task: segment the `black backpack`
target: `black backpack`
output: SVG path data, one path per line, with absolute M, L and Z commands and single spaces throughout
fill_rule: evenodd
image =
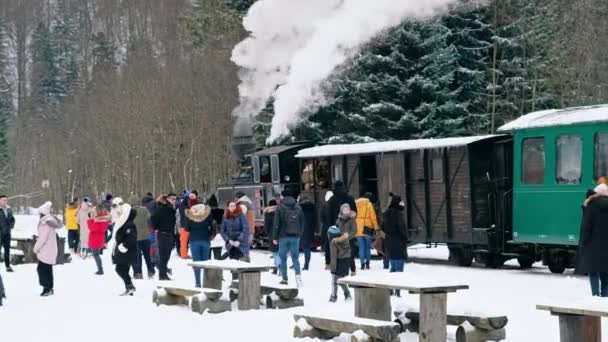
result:
M 301 213 L 297 206 L 293 208 L 284 207 L 285 230 L 285 234 L 291 236 L 297 236 L 301 235 L 302 230 L 300 217 Z

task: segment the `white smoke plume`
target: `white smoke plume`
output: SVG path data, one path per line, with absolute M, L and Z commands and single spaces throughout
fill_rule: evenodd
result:
M 386 30 L 397 26 L 405 20 L 423 20 L 446 12 L 460 0 L 258 0 L 251 8 L 244 20 L 244 27 L 251 35 L 234 48 L 232 59 L 240 68 L 240 104 L 233 113 L 240 119 L 255 115 L 263 108 L 270 97 L 274 96 L 275 114 L 272 123 L 270 142 L 283 135 L 302 118 L 303 113 L 317 108 L 326 102 L 320 86 L 337 68 L 358 53 L 360 48 Z

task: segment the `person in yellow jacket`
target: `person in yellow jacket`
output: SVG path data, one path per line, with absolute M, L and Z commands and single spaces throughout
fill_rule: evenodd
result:
M 360 198 L 356 200 L 357 214 L 356 222 L 357 228 L 355 236 L 357 239 L 359 246 L 359 256 L 361 264 L 361 270 L 370 269 L 371 251 L 372 236 L 379 228 L 376 212 L 371 200 L 373 197 L 372 193 L 367 192 Z
M 78 208 L 78 201 L 79 200 L 75 199 L 67 205 L 65 211 L 65 216 L 64 220 L 66 228 L 68 231 L 68 244 L 70 249 L 74 254 L 78 254 L 78 248 L 80 239 L 79 234 L 79 227 L 76 215 Z

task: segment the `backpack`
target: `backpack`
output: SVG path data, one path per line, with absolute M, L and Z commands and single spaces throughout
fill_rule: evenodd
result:
M 297 236 L 301 235 L 301 222 L 300 217 L 301 213 L 298 207 L 290 208 L 284 207 L 285 229 L 285 234 L 291 236 Z

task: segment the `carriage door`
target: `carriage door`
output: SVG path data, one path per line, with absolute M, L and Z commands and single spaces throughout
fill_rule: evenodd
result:
M 360 175 L 359 179 L 360 183 L 359 186 L 361 195 L 367 192 L 372 193 L 377 200 L 378 198 L 378 177 L 376 163 L 376 158 L 375 154 L 370 156 L 360 156 Z

